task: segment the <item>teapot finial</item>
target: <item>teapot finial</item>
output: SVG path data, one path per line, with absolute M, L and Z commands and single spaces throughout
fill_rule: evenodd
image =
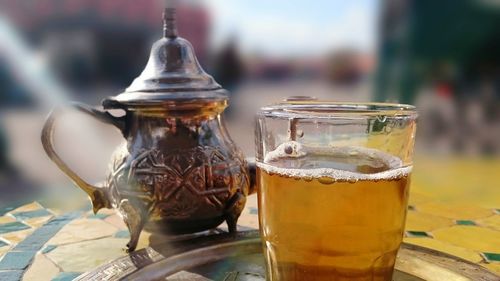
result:
M 177 32 L 176 17 L 176 11 L 177 1 L 173 0 L 170 0 L 165 2 L 165 6 L 163 14 L 163 33 L 164 37 L 169 38 L 174 38 L 178 36 Z

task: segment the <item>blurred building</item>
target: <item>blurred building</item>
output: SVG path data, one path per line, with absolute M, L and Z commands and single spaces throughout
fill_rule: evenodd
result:
M 49 56 L 51 67 L 62 81 L 85 92 L 99 88 L 115 90 L 125 88 L 140 72 L 146 63 L 152 42 L 160 37 L 162 29 L 162 1 L 152 0 L 135 1 L 131 0 L 61 0 L 20 0 L 16 1 L 0 0 L 1 15 L 9 19 L 36 49 L 40 49 Z M 178 10 L 179 32 L 192 43 L 201 62 L 206 60 L 210 22 L 209 13 L 200 1 L 182 1 Z
M 395 0 L 383 0 L 380 28 L 380 37 L 377 98 L 381 100 L 391 98 L 410 103 L 414 101 L 419 89 L 423 86 L 440 83 L 446 80 L 453 89 L 454 94 L 461 95 L 466 89 L 488 78 L 498 88 L 498 73 L 500 73 L 500 24 L 500 4 L 496 1 L 478 1 L 470 0 L 452 1 L 410 0 L 401 1 Z
M 405 103 L 417 103 L 421 95 L 425 95 L 420 131 L 428 142 L 428 147 L 438 147 L 436 140 L 445 140 L 453 151 L 472 153 L 500 153 L 500 75 L 500 4 L 496 1 L 476 1 L 472 0 L 450 1 L 415 0 L 384 0 L 381 11 L 379 58 L 375 91 L 375 98 L 379 101 L 397 101 Z
M 329 80 L 337 85 L 347 86 L 357 84 L 365 77 L 371 74 L 374 68 L 374 59 L 372 55 L 367 54 L 363 54 L 353 49 L 346 48 L 338 50 L 332 53 L 328 61 L 328 70 L 327 74 Z

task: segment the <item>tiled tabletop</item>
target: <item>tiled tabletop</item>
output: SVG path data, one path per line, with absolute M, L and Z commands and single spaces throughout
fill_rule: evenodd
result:
M 128 241 L 129 234 L 122 220 L 111 210 L 102 210 L 96 215 L 92 214 L 89 207 L 69 212 L 61 212 L 56 209 L 49 209 L 36 202 L 16 207 L 0 210 L 0 280 L 71 280 L 80 274 L 121 256 L 125 255 L 124 248 Z M 481 189 L 490 182 L 480 182 L 473 195 L 464 196 L 464 192 L 471 189 L 468 182 L 459 176 L 462 169 L 471 169 L 470 165 L 484 165 L 484 169 L 500 171 L 500 162 L 486 163 L 481 160 L 475 164 L 468 161 L 461 164 L 459 159 L 454 164 L 444 166 L 434 161 L 420 167 L 414 175 L 407 219 L 405 242 L 415 244 L 445 252 L 483 266 L 500 275 L 500 206 L 496 205 L 500 197 L 500 190 L 496 188 Z M 249 199 L 239 222 L 241 228 L 258 228 L 256 196 L 252 195 Z M 153 243 L 150 233 L 142 232 L 138 248 L 143 248 Z M 444 186 L 443 174 L 458 175 L 456 179 L 446 180 L 447 184 L 453 183 L 453 187 Z M 426 172 L 437 168 L 441 169 L 441 178 Z M 491 187 L 495 186 L 495 178 L 491 178 Z

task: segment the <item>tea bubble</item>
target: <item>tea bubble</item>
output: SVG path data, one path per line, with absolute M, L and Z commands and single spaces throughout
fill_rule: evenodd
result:
M 335 181 L 335 179 L 331 177 L 325 176 L 321 176 L 323 177 L 319 177 L 318 180 L 320 183 L 328 185 L 334 183 Z

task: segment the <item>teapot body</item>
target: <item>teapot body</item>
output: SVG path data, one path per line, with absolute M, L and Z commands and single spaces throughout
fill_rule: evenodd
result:
M 121 206 L 122 202 L 127 202 L 144 221 L 145 228 L 151 231 L 178 234 L 191 233 L 216 227 L 226 219 L 230 230 L 235 228 L 236 220 L 244 206 L 250 183 L 245 160 L 228 135 L 220 115 L 189 118 L 170 117 L 162 114 L 158 115 L 133 112 L 127 117 L 129 125 L 126 140 L 114 153 L 110 173 L 107 180 L 107 192 L 111 205 L 119 210 L 124 218 L 134 215 Z
M 55 119 L 62 111 L 56 109 L 50 114 L 42 131 L 42 144 L 47 154 L 74 183 L 89 195 L 95 212 L 102 208 L 116 208 L 130 231 L 130 240 L 127 246 L 130 252 L 136 248 L 141 231 L 145 228 L 153 233 L 174 234 L 186 234 L 215 228 L 226 220 L 230 234 L 236 232 L 237 221 L 243 209 L 255 177 L 250 177 L 250 171 L 242 154 L 232 141 L 225 127 L 221 114 L 227 104 L 227 100 L 211 101 L 190 100 L 144 107 L 123 107 L 126 113 L 123 117 L 116 117 L 106 111 L 102 111 L 83 104 L 74 103 L 73 108 L 118 128 L 121 132 L 125 140 L 114 152 L 108 177 L 104 186 L 95 186 L 86 182 L 64 163 L 55 150 L 53 140 Z M 105 108 L 112 105 L 105 103 Z

